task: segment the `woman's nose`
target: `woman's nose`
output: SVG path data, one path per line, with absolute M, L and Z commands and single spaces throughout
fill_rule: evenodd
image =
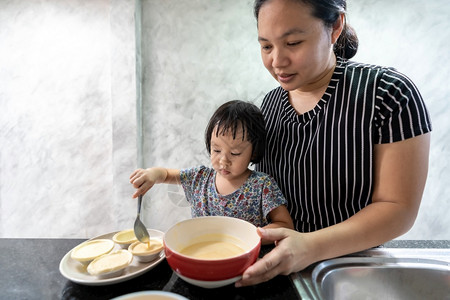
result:
M 281 68 L 286 66 L 289 62 L 289 61 L 288 57 L 283 49 L 274 49 L 272 52 L 272 67 L 277 68 Z

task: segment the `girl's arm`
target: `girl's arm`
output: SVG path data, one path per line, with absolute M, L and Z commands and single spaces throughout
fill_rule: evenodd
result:
M 133 172 L 130 176 L 130 182 L 136 190 L 132 197 L 135 198 L 140 195 L 144 195 L 155 184 L 163 183 L 172 184 L 180 184 L 180 170 L 176 169 L 168 169 L 160 167 L 154 167 L 146 169 L 138 169 Z
M 267 225 L 263 227 L 265 228 L 278 228 L 282 227 L 290 229 L 294 229 L 294 227 L 292 219 L 285 205 L 282 205 L 274 209 L 269 213 L 269 217 L 271 222 Z
M 301 233 L 282 228 L 260 230 L 260 234 L 263 239 L 276 241 L 277 246 L 245 271 L 241 280 L 236 283 L 237 286 L 256 284 L 270 279 L 279 274 L 287 275 L 301 270 L 315 262 L 368 249 L 386 242 L 405 233 L 412 227 L 418 212 L 427 176 L 430 139 L 430 133 L 426 134 L 395 143 L 376 145 L 374 149 L 374 189 L 372 199 L 372 203 L 347 220 L 335 225 L 310 233 Z
M 264 229 L 271 228 L 283 228 L 294 229 L 294 227 L 292 219 L 285 205 L 282 205 L 272 210 L 269 214 L 269 216 L 271 223 L 263 227 Z M 262 242 L 263 245 L 272 244 L 275 242 L 272 240 L 264 239 L 263 237 Z

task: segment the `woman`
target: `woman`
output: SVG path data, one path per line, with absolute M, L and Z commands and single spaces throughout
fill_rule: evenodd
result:
M 235 286 L 251 285 L 268 280 L 279 274 L 286 275 L 303 269 L 312 263 L 374 247 L 405 233 L 411 228 L 417 215 L 427 175 L 431 124 L 425 105 L 415 85 L 404 75 L 393 69 L 347 61 L 357 52 L 358 41 L 354 32 L 345 22 L 346 0 L 258 0 L 254 3 L 263 63 L 280 85 L 266 95 L 261 107 L 266 121 L 268 146 L 265 156 L 257 168 L 275 178 L 288 201 L 288 206 L 296 231 L 285 229 L 259 229 L 262 239 L 275 241 L 276 247 L 244 272 L 243 277 Z

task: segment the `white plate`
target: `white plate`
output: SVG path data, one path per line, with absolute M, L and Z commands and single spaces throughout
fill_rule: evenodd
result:
M 209 288 L 209 289 L 221 287 L 231 284 L 239 280 L 243 276 L 239 276 L 232 278 L 224 280 L 216 281 L 207 281 L 197 280 L 185 277 L 176 272 L 177 275 L 183 280 L 193 285 L 195 285 L 204 288 Z
M 105 279 L 100 279 L 95 276 L 90 275 L 82 264 L 74 260 L 70 257 L 71 249 L 62 259 L 59 266 L 60 273 L 69 280 L 80 284 L 93 286 L 104 285 L 108 285 L 125 281 L 136 277 L 150 270 L 158 265 L 165 257 L 164 251 L 161 251 L 159 258 L 147 263 L 141 263 L 136 260 L 138 259 L 133 258 L 132 263 L 127 267 L 122 275 L 117 277 Z M 163 239 L 164 233 L 160 231 L 152 229 L 148 229 L 150 236 L 152 237 Z M 113 232 L 92 238 L 91 240 L 96 239 L 111 239 L 116 232 Z M 113 251 L 122 249 L 119 245 L 115 244 Z

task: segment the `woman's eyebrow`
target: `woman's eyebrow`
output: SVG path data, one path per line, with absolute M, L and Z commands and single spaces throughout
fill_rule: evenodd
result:
M 294 28 L 292 29 L 291 29 L 282 34 L 278 39 L 282 39 L 290 35 L 297 34 L 304 34 L 306 31 L 303 30 L 298 28 Z M 266 42 L 269 40 L 261 36 L 258 36 L 258 41 Z

